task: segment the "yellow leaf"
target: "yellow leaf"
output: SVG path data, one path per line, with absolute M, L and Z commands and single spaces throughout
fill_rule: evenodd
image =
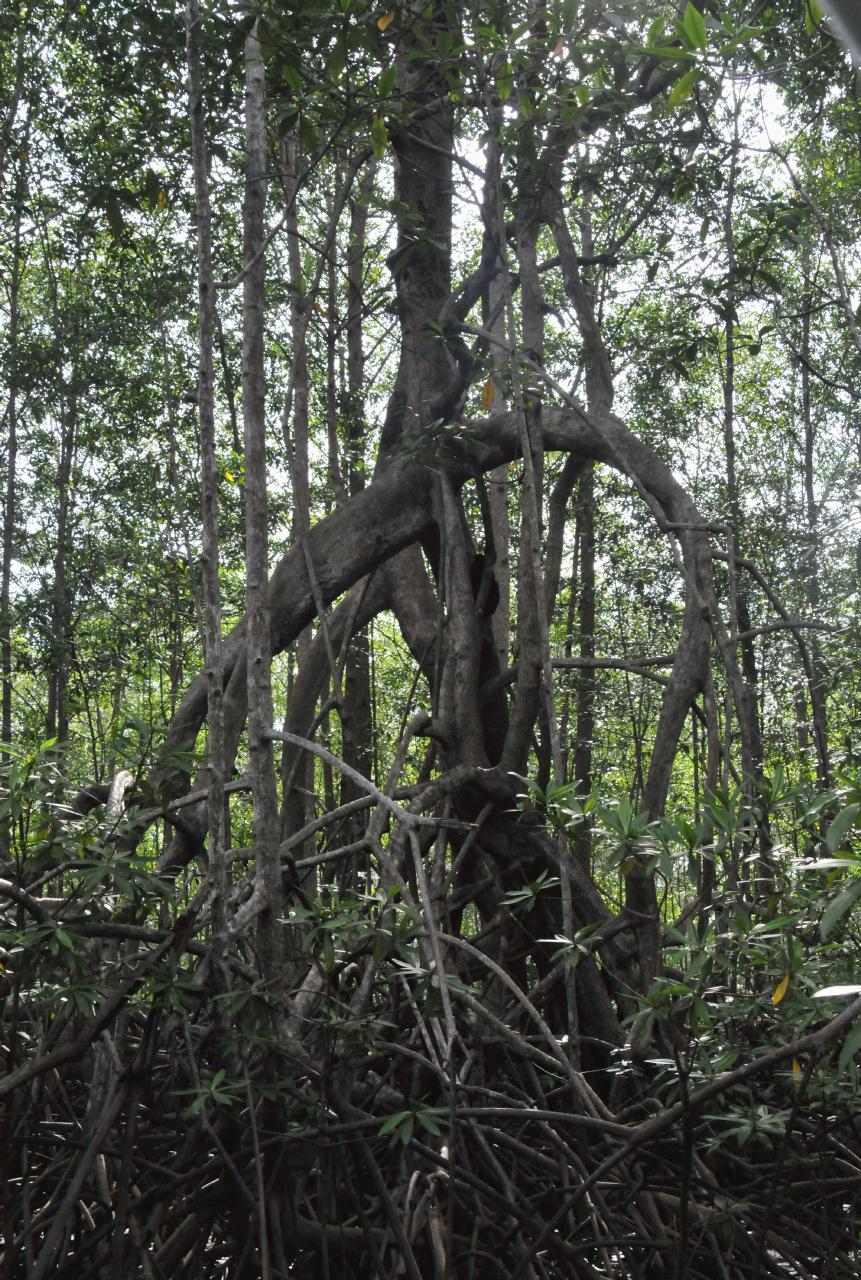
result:
M 385 31 L 394 19 L 395 17 L 395 11 L 388 11 L 380 16 L 377 21 L 377 26 L 380 31 Z
M 234 475 L 230 471 L 226 470 L 224 474 L 226 479 L 232 484 L 236 483 Z
M 495 384 L 491 375 L 486 381 L 483 387 L 481 400 L 482 408 L 485 412 L 490 411 L 493 405 L 495 397 Z
M 802 1067 L 797 1058 L 793 1056 L 792 1063 L 792 1070 L 794 1083 L 797 1088 L 801 1085 L 803 1072 Z
M 553 50 L 553 55 L 559 58 L 565 57 L 564 56 L 566 45 L 565 38 L 561 36 Z
M 621 873 L 625 876 L 629 875 L 638 865 L 636 857 L 629 856 L 623 860 L 620 866 Z
M 788 989 L 790 979 L 790 975 L 786 974 L 779 983 L 772 994 L 772 1005 L 777 1006 L 784 998 Z
M 159 209 L 165 209 L 167 206 L 167 199 L 166 194 L 163 190 L 159 190 L 157 200 Z

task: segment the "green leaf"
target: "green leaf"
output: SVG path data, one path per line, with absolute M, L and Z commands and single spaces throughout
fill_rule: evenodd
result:
M 808 35 L 812 37 L 817 27 L 823 20 L 823 11 L 816 0 L 805 0 L 805 7 L 804 11 L 805 25 Z
M 693 48 L 706 49 L 707 38 L 704 20 L 702 15 L 693 4 L 688 3 L 682 20 L 683 29 Z
M 330 55 L 327 62 L 327 70 L 332 79 L 336 81 L 340 80 L 346 65 L 346 61 L 347 55 L 345 42 L 343 38 L 338 38 Z
M 306 152 L 311 153 L 315 152 L 319 146 L 319 136 L 316 129 L 309 120 L 303 119 L 300 124 L 299 133 L 300 139 Z
M 390 65 L 382 74 L 379 79 L 377 87 L 378 95 L 382 98 L 387 98 L 392 92 L 395 86 L 396 80 L 396 69 L 394 65 Z
M 824 942 L 861 896 L 861 876 L 851 882 L 828 906 L 823 913 L 820 925 L 820 937 Z
M 421 1112 L 417 1113 L 416 1118 L 420 1126 L 430 1133 L 436 1136 L 441 1136 L 441 1130 L 432 1112 Z
M 861 804 L 855 803 L 844 807 L 837 815 L 831 823 L 826 834 L 826 844 L 830 852 L 835 853 L 845 842 L 845 838 L 852 827 L 858 814 L 861 810 Z
M 513 69 L 510 61 L 506 61 L 501 67 L 497 76 L 497 88 L 500 100 L 504 102 L 510 97 L 513 90 Z
M 375 155 L 380 158 L 384 155 L 388 144 L 388 134 L 385 122 L 379 114 L 375 114 L 372 119 L 371 132 L 371 143 Z
M 667 109 L 672 109 L 692 97 L 694 87 L 700 76 L 700 68 L 694 67 L 689 70 L 677 81 L 670 94 L 667 101 Z
M 838 1060 L 838 1066 L 840 1070 L 846 1070 L 850 1065 L 855 1057 L 861 1050 L 861 1025 L 855 1027 L 851 1034 L 848 1037 L 840 1053 Z M 856 991 L 861 991 L 861 988 L 856 988 Z
M 665 21 L 663 17 L 658 17 L 653 20 L 648 29 L 646 40 L 647 47 L 651 48 L 658 45 L 665 35 Z
M 416 1114 L 412 1111 L 402 1111 L 390 1117 L 384 1122 L 379 1131 L 379 1136 L 396 1133 L 398 1137 L 404 1146 L 408 1145 L 413 1135 L 416 1121 Z
M 797 923 L 797 917 L 794 915 L 784 915 L 763 922 L 754 926 L 750 933 L 753 935 L 760 935 L 764 934 L 777 936 L 776 932 L 787 925 Z
M 398 1130 L 407 1118 L 412 1116 L 411 1111 L 401 1111 L 390 1116 L 383 1122 L 378 1132 L 378 1136 L 384 1136 Z

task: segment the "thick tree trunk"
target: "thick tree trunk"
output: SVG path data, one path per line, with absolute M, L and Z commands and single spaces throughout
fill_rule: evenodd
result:
M 456 35 L 450 28 L 451 11 L 426 9 L 421 0 L 412 0 L 403 10 L 412 20 L 404 25 L 396 59 L 397 91 L 413 114 L 409 129 L 398 130 L 393 140 L 396 163 L 396 196 L 399 210 L 397 247 L 388 261 L 394 278 L 401 337 L 401 352 L 396 383 L 389 402 L 381 439 L 382 457 L 388 456 L 406 433 L 417 436 L 434 416 L 431 406 L 454 378 L 455 366 L 444 337 L 433 324 L 451 295 L 453 109 L 443 69 L 433 54 L 437 34 Z

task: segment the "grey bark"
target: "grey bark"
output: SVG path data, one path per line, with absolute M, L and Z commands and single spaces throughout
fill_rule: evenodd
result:
M 369 162 L 351 206 L 346 268 L 347 280 L 347 306 L 346 329 L 347 353 L 347 396 L 341 414 L 346 440 L 347 491 L 352 496 L 365 487 L 365 464 L 366 428 L 364 395 L 365 365 L 363 330 L 365 298 L 365 263 L 368 214 L 378 166 L 376 157 Z M 341 711 L 343 754 L 345 761 L 367 777 L 373 773 L 373 729 L 371 713 L 371 692 L 369 635 L 364 627 L 356 631 L 348 647 L 344 675 L 344 695 Z M 348 777 L 341 778 L 341 803 L 357 797 L 357 792 Z M 364 820 L 360 814 L 353 821 L 353 836 L 357 839 Z
M 212 913 L 216 963 L 223 964 L 226 947 L 227 868 L 224 857 L 226 850 L 224 728 L 224 671 L 222 651 L 222 619 L 220 581 L 218 474 L 216 452 L 214 382 L 215 291 L 212 252 L 212 223 L 208 181 L 208 163 L 200 49 L 200 10 L 196 0 L 189 0 L 186 12 L 186 45 L 192 160 L 195 190 L 195 225 L 197 248 L 199 346 L 198 403 L 201 465 L 201 502 L 204 647 L 207 682 L 208 833 L 208 867 L 213 896 Z
M 23 195 L 23 161 L 19 160 L 14 197 L 14 228 L 12 250 L 12 268 L 9 286 L 9 319 L 8 340 L 11 374 L 6 416 L 8 427 L 3 522 L 2 573 L 0 580 L 0 677 L 2 681 L 2 713 L 0 717 L 0 760 L 7 758 L 12 741 L 12 706 L 13 688 L 11 590 L 11 572 L 15 546 L 18 427 L 17 371 L 19 304 L 21 277 L 21 226 Z
M 579 656 L 584 662 L 593 659 L 595 654 L 596 598 L 594 464 L 587 463 L 580 480 L 577 499 L 577 545 L 579 556 L 577 579 L 578 596 L 577 607 Z M 592 765 L 595 712 L 596 677 L 593 669 L 585 666 L 578 674 L 575 710 L 575 740 L 573 752 L 573 779 L 577 784 L 577 795 L 582 801 L 592 790 Z M 575 838 L 575 855 L 585 872 L 591 868 L 591 836 L 589 824 L 585 821 L 578 827 Z
M 243 227 L 245 274 L 243 284 L 243 410 L 246 498 L 246 664 L 248 696 L 249 772 L 252 784 L 254 841 L 256 848 L 255 890 L 260 908 L 258 927 L 261 975 L 268 980 L 276 975 L 280 959 L 281 887 L 273 751 L 271 737 L 273 715 L 271 687 L 272 632 L 268 588 L 268 528 L 265 420 L 264 348 L 266 159 L 265 74 L 261 48 L 254 28 L 245 42 L 245 142 L 246 158 Z
M 811 317 L 812 302 L 810 286 L 809 248 L 805 242 L 802 248 L 802 275 L 803 279 L 801 384 L 802 394 L 804 495 L 807 530 L 804 581 L 806 601 L 814 613 L 820 604 L 818 506 L 815 493 L 814 468 L 816 433 L 810 393 Z M 828 745 L 825 694 L 826 680 L 818 644 L 814 634 L 810 642 L 811 678 L 808 683 L 816 750 L 817 783 L 824 790 L 832 784 Z
M 292 520 L 292 538 L 295 544 L 305 545 L 310 524 L 309 427 L 310 381 L 306 341 L 308 325 L 307 310 L 312 306 L 304 285 L 298 214 L 299 174 L 298 140 L 291 135 L 282 147 L 286 204 L 285 222 L 291 290 L 290 303 L 292 353 L 291 378 L 282 418 L 284 445 L 289 463 L 293 503 Z M 289 835 L 305 826 L 313 807 L 314 758 L 305 753 L 288 773 L 282 759 L 282 777 L 290 783 L 283 805 L 282 835 Z M 313 640 L 309 628 L 297 638 L 295 655 L 298 669 L 302 669 Z M 310 854 L 310 847 L 299 855 Z
M 652 500 L 662 522 L 695 526 L 679 533 L 688 573 L 686 584 L 692 602 L 689 608 L 699 622 L 677 655 L 668 690 L 673 709 L 667 711 L 668 723 L 674 723 L 677 704 L 701 688 L 708 646 L 707 604 L 711 588 L 711 560 L 709 542 L 693 503 L 663 461 L 611 414 L 593 416 L 573 407 L 544 407 L 543 424 L 545 448 L 576 452 L 618 468 L 621 460 Z M 391 463 L 368 487 L 312 529 L 309 535 L 321 595 L 327 604 L 376 567 L 419 541 L 433 525 L 434 515 L 427 469 L 409 460 Z M 292 548 L 279 563 L 269 585 L 273 653 L 282 651 L 314 617 L 314 598 L 301 548 Z M 477 466 L 481 472 L 514 460 L 519 454 L 519 432 L 514 415 L 506 413 L 473 425 L 477 449 L 468 466 L 451 461 L 454 478 L 464 482 Z M 192 742 L 205 718 L 206 680 L 200 675 L 190 685 L 170 727 L 168 745 L 178 747 Z M 244 619 L 225 637 L 225 672 L 232 673 L 240 659 L 245 661 Z M 670 741 L 652 764 L 652 796 L 659 801 L 669 776 L 674 750 Z M 168 787 L 181 789 L 182 776 L 161 770 Z
M 396 165 L 396 195 L 400 209 L 397 247 L 388 261 L 394 277 L 401 336 L 401 354 L 395 386 L 389 402 L 381 439 L 382 463 L 405 434 L 417 434 L 433 415 L 431 405 L 455 377 L 455 365 L 443 335 L 429 321 L 436 320 L 451 294 L 452 170 L 454 114 L 444 70 L 435 56 L 427 56 L 435 47 L 437 30 L 449 31 L 452 15 L 445 9 L 431 11 L 419 0 L 406 5 L 396 61 L 397 91 L 413 104 L 414 118 L 409 129 L 401 130 L 392 138 Z

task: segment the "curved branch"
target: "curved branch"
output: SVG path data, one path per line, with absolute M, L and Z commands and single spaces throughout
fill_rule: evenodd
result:
M 702 686 L 708 657 L 708 604 L 713 599 L 710 544 L 694 504 L 663 461 L 612 413 L 589 415 L 578 406 L 547 407 L 543 414 L 544 445 L 546 449 L 577 453 L 626 472 L 646 496 L 660 526 L 685 526 L 676 530 L 684 560 L 687 594 L 685 625 L 664 699 L 646 791 L 646 804 L 654 813 L 662 809 L 679 735 L 690 704 Z M 371 571 L 417 541 L 432 527 L 434 517 L 429 470 L 415 460 L 394 461 L 378 473 L 372 484 L 310 530 L 309 539 L 322 599 L 327 605 Z M 518 457 L 520 445 L 516 414 L 504 413 L 467 426 L 463 436 L 453 429 L 433 460 L 461 484 L 478 470 L 485 471 Z M 316 616 L 314 596 L 301 547 L 292 547 L 277 566 L 269 585 L 273 653 L 283 650 Z M 206 679 L 202 673 L 191 684 L 169 728 L 168 751 L 184 749 L 195 740 L 206 715 Z M 224 644 L 225 676 L 230 677 L 244 652 L 244 619 L 229 634 Z M 156 780 L 168 794 L 181 795 L 185 779 L 166 757 Z

